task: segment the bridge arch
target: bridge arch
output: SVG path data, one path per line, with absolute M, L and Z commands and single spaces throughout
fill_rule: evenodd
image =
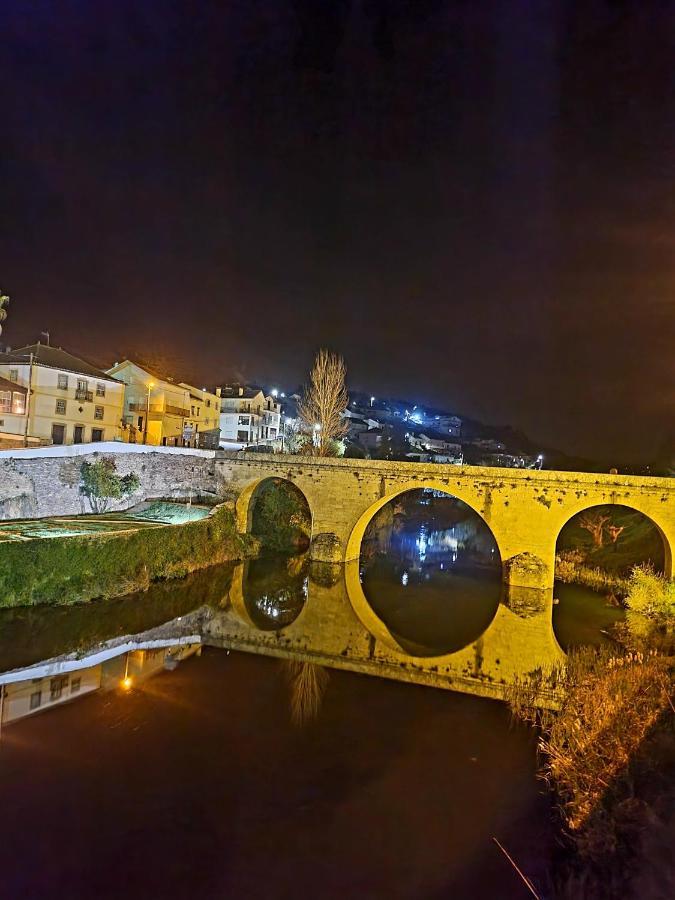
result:
M 478 505 L 474 497 L 467 497 L 464 491 L 457 492 L 444 482 L 435 480 L 422 480 L 409 483 L 405 483 L 386 493 L 367 508 L 359 517 L 352 529 L 347 542 L 345 557 L 346 561 L 359 559 L 362 541 L 369 524 L 378 512 L 391 501 L 400 496 L 411 491 L 429 489 L 443 494 L 449 498 L 461 501 L 476 515 L 489 531 L 495 541 L 502 565 L 504 561 L 502 550 L 498 536 Z
M 309 513 L 311 523 L 314 517 L 314 512 L 306 494 L 294 480 L 273 474 L 268 474 L 250 482 L 240 491 L 235 504 L 235 515 L 237 531 L 241 533 L 251 533 L 256 499 L 256 494 L 261 487 L 267 483 L 277 483 L 282 482 L 289 485 L 303 498 Z
M 469 513 L 472 523 L 479 525 L 478 540 L 483 541 L 489 534 L 489 545 L 499 554 L 499 548 L 495 535 L 476 503 L 468 502 L 453 492 L 447 485 L 432 481 L 404 483 L 369 505 L 353 528 L 348 542 L 345 580 L 350 603 L 359 620 L 375 639 L 406 659 L 447 660 L 462 652 L 472 654 L 469 648 L 482 646 L 483 635 L 491 628 L 499 609 L 502 593 L 501 578 L 503 570 L 501 557 L 486 579 L 472 585 L 465 574 L 453 575 L 435 572 L 436 566 L 413 588 L 408 588 L 408 572 L 404 572 L 400 585 L 396 550 L 392 555 L 383 550 L 384 556 L 390 558 L 395 570 L 386 570 L 385 579 L 396 571 L 395 581 L 383 589 L 378 582 L 382 572 L 370 584 L 367 564 L 361 556 L 361 543 L 370 524 L 385 506 L 400 497 L 426 489 L 433 490 L 449 500 L 458 500 Z M 408 590 L 414 591 L 401 607 L 401 602 Z M 407 565 L 399 561 L 401 566 L 407 569 Z
M 654 504 L 644 500 L 640 495 L 629 495 L 610 502 L 593 502 L 589 503 L 587 499 L 565 510 L 565 518 L 555 534 L 555 547 L 557 552 L 561 535 L 565 528 L 577 517 L 584 513 L 603 508 L 607 509 L 624 510 L 642 515 L 656 530 L 660 536 L 662 542 L 664 555 L 663 566 L 663 572 L 666 577 L 673 578 L 673 538 L 669 536 L 667 524 L 654 508 Z

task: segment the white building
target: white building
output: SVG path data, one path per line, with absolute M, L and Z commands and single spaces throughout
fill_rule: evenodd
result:
M 0 354 L 0 447 L 31 446 L 45 444 L 72 444 L 115 440 L 119 436 L 124 402 L 124 384 L 100 369 L 60 348 L 38 343 Z
M 220 399 L 220 443 L 225 446 L 234 444 L 240 447 L 258 444 L 277 443 L 281 436 L 281 405 L 273 395 L 266 396 L 261 389 L 233 385 L 217 389 Z

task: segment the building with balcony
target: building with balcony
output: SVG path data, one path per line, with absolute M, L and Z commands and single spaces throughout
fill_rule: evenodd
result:
M 216 389 L 220 399 L 220 445 L 242 447 L 258 444 L 275 444 L 281 441 L 281 405 L 274 396 L 265 394 L 262 389 L 237 385 L 229 385 Z
M 0 354 L 0 446 L 4 448 L 24 446 L 85 443 L 113 440 L 119 437 L 124 401 L 124 385 L 118 380 L 84 360 L 62 349 L 38 343 Z
M 159 446 L 177 446 L 207 448 L 211 449 L 218 446 L 220 421 L 220 399 L 217 395 L 183 382 L 176 383 L 138 363 L 125 359 L 108 370 L 108 374 L 123 382 L 126 387 L 123 415 L 122 439 L 131 443 L 141 443 Z

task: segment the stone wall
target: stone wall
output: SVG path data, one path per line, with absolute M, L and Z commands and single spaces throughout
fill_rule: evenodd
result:
M 141 487 L 131 496 L 110 509 L 125 509 L 146 499 L 161 498 L 183 498 L 210 495 L 215 496 L 214 452 L 205 451 L 175 452 L 174 448 L 138 447 L 117 443 L 71 446 L 40 450 L 0 452 L 0 520 L 91 513 L 88 501 L 80 492 L 80 469 L 84 461 L 92 462 L 103 456 L 111 456 L 116 460 L 118 474 L 136 473 Z

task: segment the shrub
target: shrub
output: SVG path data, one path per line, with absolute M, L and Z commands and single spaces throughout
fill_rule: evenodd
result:
M 236 534 L 232 509 L 222 505 L 204 519 L 179 525 L 150 528 L 119 534 L 97 534 L 6 543 L 0 544 L 0 607 L 40 604 L 67 604 L 102 597 L 117 596 L 147 587 L 155 580 L 183 577 L 188 573 L 215 564 L 249 555 L 254 539 Z

